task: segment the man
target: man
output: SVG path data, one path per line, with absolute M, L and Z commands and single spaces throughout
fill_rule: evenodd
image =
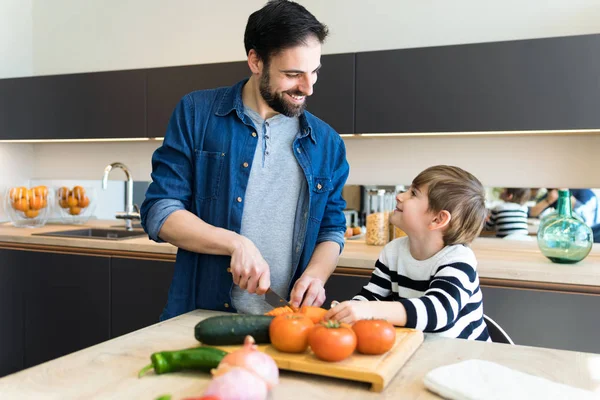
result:
M 231 87 L 189 93 L 181 100 L 171 118 L 163 144 L 152 156 L 153 178 L 141 210 L 144 229 L 153 240 L 170 242 L 179 248 L 167 304 L 161 316 L 162 320 L 199 308 L 257 314 L 270 310 L 262 295 L 270 288 L 291 300 L 294 305 L 321 305 L 325 299 L 324 284 L 333 271 L 344 243 L 345 219 L 343 212 L 345 202 L 341 195 L 349 170 L 343 141 L 331 127 L 304 110 L 307 97 L 312 94 L 320 66 L 321 46 L 328 33 L 327 28 L 302 6 L 290 1 L 272 1 L 249 17 L 244 38 L 251 77 Z

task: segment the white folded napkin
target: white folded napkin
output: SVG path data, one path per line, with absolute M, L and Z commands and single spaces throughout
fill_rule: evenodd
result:
M 554 382 L 547 379 L 531 375 L 488 361 L 473 359 L 437 368 L 429 372 L 424 378 L 424 383 L 427 388 L 445 398 L 455 400 L 496 400 L 541 399 L 548 400 L 555 399 L 559 400 L 572 399 L 583 400 L 600 399 L 600 394 Z

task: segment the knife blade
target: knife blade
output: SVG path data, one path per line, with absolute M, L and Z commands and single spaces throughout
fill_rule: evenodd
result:
M 265 294 L 265 301 L 274 308 L 286 306 L 290 307 L 294 312 L 298 311 L 298 308 L 294 306 L 284 298 L 278 294 L 270 288 L 269 288 L 267 292 Z

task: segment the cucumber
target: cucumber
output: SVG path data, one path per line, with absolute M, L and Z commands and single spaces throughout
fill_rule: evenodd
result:
M 230 345 L 243 344 L 244 340 L 247 335 L 251 335 L 257 344 L 266 343 L 270 343 L 269 330 L 270 324 L 274 317 L 261 315 L 223 315 L 210 317 L 198 323 L 195 327 L 195 338 L 202 343 L 210 345 Z

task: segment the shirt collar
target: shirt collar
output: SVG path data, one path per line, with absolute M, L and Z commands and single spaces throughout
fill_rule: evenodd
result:
M 218 116 L 225 116 L 234 111 L 235 111 L 240 120 L 244 121 L 244 106 L 242 100 L 242 89 L 249 79 L 246 78 L 227 89 L 222 96 L 220 104 L 215 113 Z M 306 112 L 304 112 L 299 116 L 300 130 L 301 128 L 300 137 L 310 136 L 311 140 L 316 144 L 316 136 L 311 126 L 306 117 Z

